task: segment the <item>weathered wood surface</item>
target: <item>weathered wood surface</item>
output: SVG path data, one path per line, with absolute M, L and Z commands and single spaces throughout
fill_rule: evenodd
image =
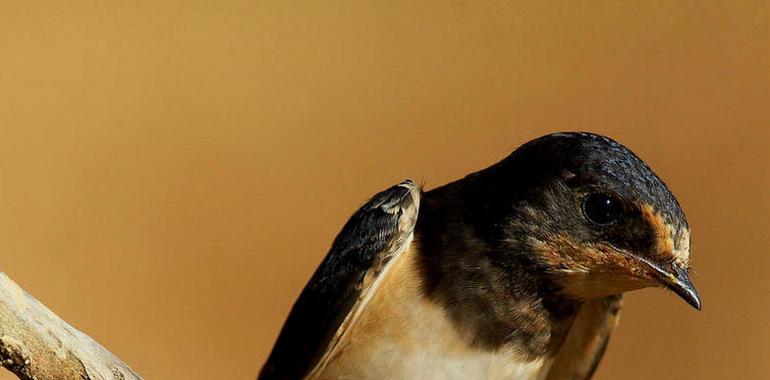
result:
M 124 363 L 88 336 L 74 328 L 53 313 L 0 271 L 0 360 L 3 366 L 11 371 L 21 379 L 52 380 L 129 380 L 142 378 Z

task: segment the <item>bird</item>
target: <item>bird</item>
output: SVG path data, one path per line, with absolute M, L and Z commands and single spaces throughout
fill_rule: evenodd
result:
M 536 138 L 518 147 L 503 160 L 463 178 L 428 191 L 409 179 L 378 193 L 356 211 L 335 238 L 330 249 L 294 304 L 258 379 L 591 379 L 606 349 L 611 333 L 618 322 L 624 292 L 655 286 L 669 290 L 700 311 L 701 300 L 690 278 L 690 229 L 684 211 L 666 184 L 634 152 L 607 136 L 586 132 L 559 132 Z

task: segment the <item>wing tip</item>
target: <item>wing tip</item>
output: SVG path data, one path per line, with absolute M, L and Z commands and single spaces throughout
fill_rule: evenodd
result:
M 409 190 L 412 198 L 415 204 L 419 205 L 419 200 L 424 186 L 418 184 L 413 180 L 409 179 L 405 179 L 405 180 L 398 184 L 397 186 L 403 187 Z

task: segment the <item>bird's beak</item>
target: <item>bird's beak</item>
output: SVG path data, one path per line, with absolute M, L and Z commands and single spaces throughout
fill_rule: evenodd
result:
M 674 265 L 671 272 L 666 273 L 667 278 L 664 282 L 666 287 L 673 291 L 693 307 L 698 310 L 701 310 L 701 300 L 694 286 L 689 278 L 687 270 L 678 266 Z
M 694 286 L 689 278 L 687 269 L 675 264 L 668 265 L 665 267 L 655 264 L 647 260 L 641 260 L 653 269 L 659 281 L 667 288 L 671 290 L 678 295 L 689 304 L 697 310 L 701 310 L 701 300 Z

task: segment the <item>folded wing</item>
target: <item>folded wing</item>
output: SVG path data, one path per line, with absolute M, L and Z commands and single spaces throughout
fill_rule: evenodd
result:
M 413 181 L 407 180 L 377 194 L 353 214 L 334 241 L 328 254 L 319 266 L 294 305 L 271 353 L 260 374 L 259 379 L 298 379 L 319 373 L 338 348 L 338 343 L 366 307 L 368 301 L 376 290 L 382 275 L 387 272 L 389 263 L 405 251 L 412 239 L 419 208 L 420 190 Z

